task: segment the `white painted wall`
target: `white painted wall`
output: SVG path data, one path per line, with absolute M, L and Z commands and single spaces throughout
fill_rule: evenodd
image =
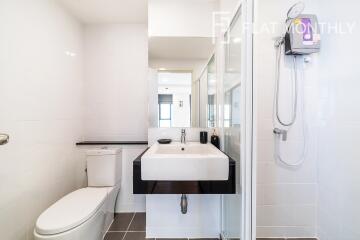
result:
M 257 88 L 257 104 L 256 109 L 258 118 L 257 127 L 257 177 L 257 237 L 314 237 L 318 234 L 316 230 L 317 214 L 317 152 L 318 148 L 317 137 L 317 121 L 313 119 L 317 114 L 317 85 L 318 79 L 317 56 L 313 54 L 313 62 L 309 64 L 304 64 L 299 57 L 298 62 L 301 77 L 299 81 L 300 93 L 304 98 L 300 100 L 299 107 L 303 102 L 305 106 L 305 121 L 307 125 L 307 153 L 304 164 L 294 170 L 282 166 L 274 161 L 274 146 L 272 117 L 275 76 L 275 57 L 274 38 L 280 35 L 282 29 L 276 28 L 274 33 L 268 28 L 263 28 L 263 24 L 282 23 L 290 6 L 298 1 L 289 1 L 273 0 L 265 1 L 257 0 L 255 4 L 256 31 L 261 31 L 254 35 L 254 78 Z M 282 156 L 291 162 L 295 162 L 301 153 L 301 147 L 303 142 L 301 132 L 302 112 L 297 115 L 299 120 L 289 134 L 287 143 L 282 148 Z M 286 59 L 286 64 L 282 63 L 282 85 L 283 89 L 289 86 L 291 70 L 291 59 Z M 314 13 L 317 9 L 317 2 L 311 1 L 306 1 L 306 13 Z M 282 111 L 280 113 L 285 115 L 290 113 L 290 100 L 281 100 Z M 281 99 L 291 99 L 290 91 L 281 91 Z
M 94 24 L 85 26 L 85 111 L 84 134 L 86 140 L 147 140 L 148 114 L 148 47 L 147 26 L 143 24 Z
M 318 141 L 319 149 L 318 157 L 319 161 L 318 177 L 319 181 L 318 212 L 318 235 L 321 240 L 335 240 L 340 239 L 355 240 L 360 239 L 359 223 L 360 219 L 360 190 L 359 186 L 360 180 L 359 170 L 360 166 L 360 150 L 359 146 L 360 138 L 360 109 L 359 105 L 360 99 L 359 91 L 360 87 L 360 69 L 357 64 L 360 51 L 358 44 L 360 36 L 360 17 L 358 13 L 360 2 L 353 0 L 347 0 L 334 6 L 335 2 L 320 0 L 319 19 L 334 26 L 341 24 L 347 33 L 341 34 L 335 34 L 334 29 L 328 34 L 322 34 L 322 48 L 319 59 L 320 72 L 318 81 L 319 85 L 317 96 L 319 108 L 318 116 L 319 120 L 319 137 Z M 346 23 L 354 27 L 352 33 L 347 30 Z
M 148 5 L 148 16 L 149 36 L 176 36 L 209 37 L 213 36 L 212 20 L 213 16 L 213 12 L 217 7 L 217 1 L 215 0 L 196 1 L 190 0 L 149 0 Z
M 0 146 L 0 227 L 1 239 L 12 240 L 32 239 L 34 225 L 37 218 L 44 210 L 60 198 L 73 190 L 80 184 L 76 176 L 77 162 L 77 151 L 74 143 L 81 140 L 82 126 L 83 51 L 82 46 L 83 40 L 82 25 L 57 5 L 55 1 L 41 0 L 1 0 L 0 5 L 0 85 L 1 92 L 0 111 L 0 132 L 8 132 L 11 138 L 9 145 Z

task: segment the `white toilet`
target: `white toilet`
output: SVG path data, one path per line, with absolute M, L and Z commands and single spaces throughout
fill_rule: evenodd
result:
M 120 149 L 95 149 L 86 151 L 87 157 L 87 165 L 88 187 L 73 192 L 67 195 L 55 203 L 41 214 L 36 223 L 34 234 L 35 240 L 101 240 L 113 221 L 115 208 L 116 199 L 120 188 L 121 178 L 121 162 L 122 162 Z

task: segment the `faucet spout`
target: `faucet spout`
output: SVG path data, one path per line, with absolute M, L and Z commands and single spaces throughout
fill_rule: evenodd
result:
M 185 145 L 186 141 L 186 131 L 187 130 L 183 129 L 181 131 L 181 143 L 184 143 Z

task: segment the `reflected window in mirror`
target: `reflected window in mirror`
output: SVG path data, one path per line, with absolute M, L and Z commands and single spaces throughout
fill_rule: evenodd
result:
M 192 71 L 158 71 L 158 108 L 159 106 L 158 115 L 158 123 L 159 123 L 158 127 L 191 127 L 191 103 L 192 81 Z
M 159 118 L 159 127 L 171 127 L 172 124 L 171 123 L 172 118 L 171 117 L 172 113 L 173 95 L 169 94 L 158 94 Z

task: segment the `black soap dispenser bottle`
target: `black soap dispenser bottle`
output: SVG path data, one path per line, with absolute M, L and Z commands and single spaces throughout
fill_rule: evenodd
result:
M 220 149 L 220 142 L 219 138 L 216 134 L 215 128 L 211 137 L 211 143 L 216 147 L 219 149 Z

